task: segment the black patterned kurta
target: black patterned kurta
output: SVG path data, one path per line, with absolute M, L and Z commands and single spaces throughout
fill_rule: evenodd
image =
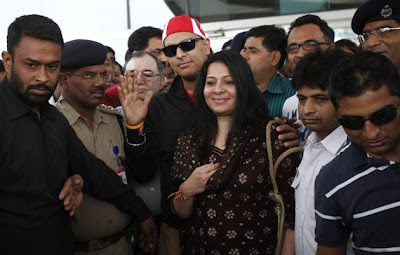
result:
M 239 160 L 233 168 L 229 178 L 223 187 L 215 192 L 205 192 L 195 196 L 193 215 L 181 230 L 182 254 L 227 255 L 260 254 L 273 254 L 276 243 L 277 219 L 273 209 L 274 203 L 268 197 L 268 193 L 272 190 L 272 186 L 268 170 L 268 164 L 265 140 L 265 126 L 252 131 L 251 137 L 244 146 L 239 156 Z M 295 168 L 298 163 L 297 156 L 290 156 L 283 161 L 278 172 L 278 183 L 287 205 L 287 226 L 294 226 L 294 204 L 293 191 L 290 185 L 293 179 Z M 185 160 L 179 160 L 181 156 L 188 158 L 187 151 L 180 154 L 180 150 L 186 151 L 189 137 L 182 135 L 179 141 L 175 157 L 175 164 L 173 169 L 178 169 L 185 164 Z M 214 147 L 210 155 L 200 165 L 212 162 L 221 162 L 227 153 Z M 272 135 L 274 155 L 275 159 L 285 150 L 282 143 L 277 140 L 277 133 L 273 125 Z M 223 171 L 223 166 L 217 171 Z

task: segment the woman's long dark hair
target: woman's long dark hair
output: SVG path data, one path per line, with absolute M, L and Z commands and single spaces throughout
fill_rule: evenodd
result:
M 195 131 L 194 134 L 198 135 L 200 139 L 199 144 L 199 152 L 201 157 L 208 153 L 211 147 L 217 131 L 217 120 L 215 115 L 206 103 L 203 92 L 206 80 L 208 68 L 212 63 L 219 62 L 225 64 L 229 70 L 236 86 L 236 99 L 235 108 L 232 115 L 231 125 L 227 142 L 227 147 L 231 138 L 258 123 L 266 123 L 270 118 L 266 103 L 260 91 L 256 86 L 249 66 L 244 58 L 238 52 L 231 50 L 226 50 L 214 54 L 207 59 L 203 65 L 197 80 L 194 94 L 195 98 L 194 106 L 189 116 L 188 126 L 188 130 Z

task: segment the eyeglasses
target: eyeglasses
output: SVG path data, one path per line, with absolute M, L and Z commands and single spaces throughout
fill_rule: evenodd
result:
M 130 70 L 131 74 L 130 76 L 133 77 L 133 75 L 135 71 L 139 73 L 137 74 L 141 74 L 144 78 L 145 79 L 150 80 L 155 76 L 161 76 L 160 74 L 156 74 L 152 71 L 150 70 L 140 71 L 134 70 Z
M 385 37 L 389 35 L 391 31 L 398 30 L 400 29 L 400 27 L 393 27 L 395 28 L 389 27 L 381 27 L 383 28 L 378 28 L 374 30 L 368 32 L 364 32 L 360 35 L 358 35 L 358 39 L 360 43 L 364 43 L 368 41 L 370 39 L 371 35 L 372 34 L 373 34 L 377 37 Z
M 171 57 L 175 56 L 177 52 L 177 48 L 179 47 L 182 51 L 187 52 L 193 50 L 195 47 L 195 43 L 198 41 L 203 40 L 203 38 L 190 38 L 184 40 L 178 44 L 174 45 L 167 46 L 162 49 L 162 50 L 167 57 Z
M 94 81 L 96 78 L 98 76 L 104 80 L 104 81 L 108 82 L 112 80 L 112 75 L 108 73 L 100 73 L 100 74 L 92 72 L 88 72 L 83 74 L 72 73 L 68 72 L 69 73 L 64 73 L 68 75 L 78 76 L 86 80 L 90 81 Z
M 308 40 L 302 44 L 290 44 L 287 48 L 286 46 L 286 50 L 289 54 L 293 54 L 298 52 L 301 46 L 305 51 L 311 51 L 315 50 L 321 45 L 327 44 L 326 45 L 330 44 L 331 43 L 320 42 L 313 40 Z
M 392 121 L 396 118 L 397 114 L 397 109 L 400 105 L 399 103 L 397 106 L 388 106 L 371 114 L 368 118 L 364 118 L 360 116 L 343 116 L 342 118 L 338 119 L 339 122 L 344 128 L 354 130 L 358 130 L 363 128 L 364 126 L 364 122 L 368 120 L 372 122 L 374 125 L 379 126 L 384 125 Z

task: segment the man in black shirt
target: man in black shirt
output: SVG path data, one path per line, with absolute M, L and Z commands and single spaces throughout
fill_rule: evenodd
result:
M 139 221 L 145 237 L 143 244 L 148 251 L 154 249 L 156 238 L 155 226 L 148 209 L 140 197 L 136 196 L 132 187 L 123 184 L 117 174 L 110 169 L 86 149 L 61 113 L 47 102 L 53 91 L 59 75 L 63 43 L 61 32 L 57 24 L 45 17 L 36 15 L 18 17 L 9 27 L 7 39 L 7 52 L 2 53 L 7 75 L 0 85 L 0 247 L 2 254 L 73 254 L 72 232 L 69 219 L 59 198 L 59 193 L 68 177 L 78 173 L 85 181 L 84 192 L 102 200 L 109 201 L 121 210 Z

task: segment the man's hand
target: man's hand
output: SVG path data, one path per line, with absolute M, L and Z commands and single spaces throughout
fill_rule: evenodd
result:
M 203 193 L 205 190 L 206 184 L 209 179 L 217 170 L 220 164 L 218 163 L 209 163 L 196 168 L 189 177 L 180 187 L 180 188 L 184 195 L 188 198 L 193 196 L 197 194 Z
M 282 119 L 278 117 L 275 117 L 274 120 L 276 123 L 280 124 L 276 129 L 280 134 L 278 135 L 278 139 L 283 142 L 284 142 L 284 146 L 288 148 L 292 147 L 299 146 L 299 144 L 300 132 L 296 129 L 302 126 L 298 124 L 294 124 L 294 123 L 297 119 L 294 117 L 288 120 L 284 116 Z
M 65 182 L 63 188 L 60 193 L 59 195 L 59 199 L 64 201 L 63 202 L 64 208 L 65 210 L 70 212 L 69 215 L 72 216 L 76 213 L 75 212 L 81 204 L 83 200 L 83 195 L 82 191 L 84 182 L 81 176 L 77 174 L 76 174 L 71 177 L 68 178 Z
M 146 220 L 140 223 L 141 233 L 139 239 L 139 247 L 144 251 L 153 255 L 156 251 L 156 247 L 158 239 L 158 231 L 153 219 L 151 217 Z
M 128 125 L 136 125 L 143 121 L 147 114 L 150 101 L 154 93 L 153 91 L 149 91 L 146 96 L 144 100 L 141 100 L 139 96 L 138 81 L 138 75 L 136 71 L 135 72 L 127 71 L 126 77 L 122 76 L 119 77 L 119 81 L 121 85 L 118 89 L 118 93 L 119 97 L 124 113 L 126 120 Z

